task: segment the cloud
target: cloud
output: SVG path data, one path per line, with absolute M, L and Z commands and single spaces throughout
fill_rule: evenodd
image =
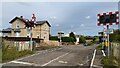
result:
M 3 0 L 3 2 L 118 2 L 120 0 Z
M 93 3 L 92 1 L 92 3 L 86 2 L 85 3 L 81 2 L 70 2 L 72 3 L 58 2 L 54 3 L 52 2 L 48 3 L 50 2 L 25 2 L 21 3 L 17 2 L 4 2 L 3 5 L 3 7 L 0 6 L 4 12 L 0 12 L 4 15 L 2 18 L 2 23 L 4 28 L 9 26 L 8 22 L 16 16 L 20 16 L 22 15 L 26 18 L 31 18 L 31 14 L 34 13 L 35 13 L 35 14 L 37 18 L 37 20 L 48 20 L 51 25 L 52 25 L 51 30 L 51 34 L 53 35 L 57 34 L 58 31 L 62 31 L 62 30 L 66 33 L 70 32 L 71 31 L 75 31 L 76 33 L 89 34 L 93 35 L 97 34 L 98 30 L 98 29 L 102 29 L 95 26 L 98 26 L 96 25 L 97 21 L 96 22 L 97 18 L 98 17 L 96 17 L 98 13 L 102 13 L 104 11 L 113 11 L 117 9 L 118 9 L 118 4 L 116 3 L 110 2 L 112 3 L 107 2 L 109 3 L 101 3 L 97 2 Z M 88 20 L 85 19 L 90 19 Z M 107 6 L 104 6 L 105 5 Z M 16 9 L 18 10 L 15 10 Z M 57 27 L 59 28 L 56 28 Z
M 89 16 L 84 17 L 87 19 L 88 19 L 92 18 Z
M 58 27 L 61 25 L 58 24 L 54 26 Z
M 79 26 L 83 27 L 86 25 L 82 24 Z

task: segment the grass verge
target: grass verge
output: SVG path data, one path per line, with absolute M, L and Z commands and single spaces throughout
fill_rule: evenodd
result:
M 110 57 L 105 56 L 107 57 L 103 57 L 101 63 L 102 63 L 104 67 L 102 68 L 119 68 L 118 64 L 116 62 L 117 59 L 113 56 L 108 56 Z
M 100 43 L 97 47 L 96 49 L 98 50 L 102 50 L 102 44 Z
M 21 57 L 24 57 L 28 55 L 33 54 L 33 52 L 29 50 L 19 51 L 17 51 L 15 47 L 11 48 L 8 48 L 10 49 L 4 50 L 2 52 L 2 61 L 3 63 L 6 62 L 17 59 Z

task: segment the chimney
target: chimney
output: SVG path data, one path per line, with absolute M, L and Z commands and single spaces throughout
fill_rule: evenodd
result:
M 23 16 L 20 16 L 20 18 L 23 18 Z

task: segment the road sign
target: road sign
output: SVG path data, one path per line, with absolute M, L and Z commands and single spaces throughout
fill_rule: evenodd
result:
M 113 33 L 113 29 L 107 29 L 103 31 L 105 32 L 103 33 L 108 34 L 112 34 Z

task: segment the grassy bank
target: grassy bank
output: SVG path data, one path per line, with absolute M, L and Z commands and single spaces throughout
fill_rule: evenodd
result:
M 104 57 L 103 56 L 101 63 L 103 64 L 104 68 L 119 68 L 119 66 L 116 61 L 118 60 L 113 56 L 106 57 L 108 56 Z
M 13 48 L 9 48 L 5 50 L 2 51 L 2 62 L 6 62 L 17 59 L 21 57 L 27 56 L 28 55 L 33 54 L 33 52 L 29 50 L 19 51 L 18 52 L 14 46 Z
M 102 50 L 102 44 L 100 43 L 97 47 L 96 49 L 98 50 Z

